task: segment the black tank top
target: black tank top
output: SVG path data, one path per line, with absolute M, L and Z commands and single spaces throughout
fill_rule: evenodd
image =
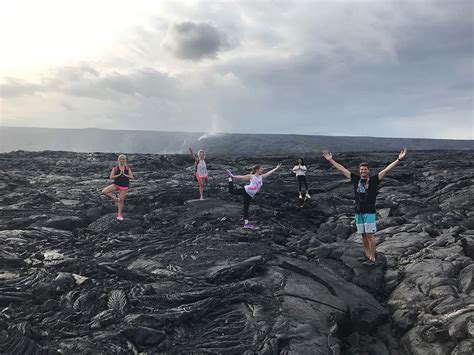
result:
M 121 175 L 114 179 L 114 184 L 123 187 L 128 187 L 129 185 L 129 178 L 125 176 Z M 114 173 L 115 175 L 120 173 L 120 170 L 118 166 L 117 166 L 115 167 L 114 168 Z M 128 175 L 129 174 L 129 170 L 127 166 L 125 166 L 124 173 Z

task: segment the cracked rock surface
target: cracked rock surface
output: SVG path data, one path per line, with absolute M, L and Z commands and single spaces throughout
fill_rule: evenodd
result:
M 205 201 L 199 201 L 191 157 L 176 155 L 129 154 L 128 161 L 136 176 L 126 200 L 123 221 L 117 221 L 114 204 L 97 193 L 108 184 L 107 177 L 117 157 L 113 153 L 17 152 L 0 154 L 0 353 L 42 354 L 153 353 L 303 354 L 473 354 L 474 342 L 474 265 L 473 152 L 414 152 L 382 181 L 379 190 L 377 248 L 379 264 L 371 269 L 356 259 L 363 255 L 361 239 L 355 232 L 353 217 L 353 194 L 351 184 L 320 157 L 306 157 L 311 198 L 302 204 L 297 198 L 297 182 L 290 169 L 294 160 L 283 157 L 240 158 L 208 156 L 210 180 L 205 189 Z M 226 167 L 242 174 L 257 162 L 268 168 L 283 160 L 283 168 L 268 178 L 250 208 L 251 219 L 261 228 L 255 232 L 242 229 L 242 200 L 227 193 Z M 345 153 L 334 157 L 353 172 L 363 159 L 377 172 L 395 158 L 391 153 Z

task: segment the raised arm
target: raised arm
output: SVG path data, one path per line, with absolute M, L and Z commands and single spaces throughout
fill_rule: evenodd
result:
M 246 181 L 250 181 L 251 179 L 251 174 L 246 174 L 248 175 L 233 175 L 234 180 L 235 179 L 238 179 Z
M 273 173 L 280 168 L 282 164 L 280 162 L 276 167 L 266 173 L 261 175 L 263 177 L 261 178 L 265 178 L 267 177 Z
M 323 154 L 324 158 L 330 162 L 331 164 L 332 165 L 345 176 L 348 178 L 350 178 L 351 174 L 349 170 L 348 170 L 343 166 L 335 161 L 332 156 L 332 153 L 326 150 L 322 152 L 324 153 Z
M 191 155 L 192 155 L 195 160 L 197 160 L 197 155 L 195 154 L 194 153 L 191 147 L 189 147 L 189 151 Z
M 405 146 L 400 152 L 398 157 L 395 161 L 391 163 L 380 172 L 379 172 L 378 176 L 379 180 L 383 179 L 389 171 L 390 171 L 398 165 L 401 160 L 405 157 L 407 152 L 407 148 Z

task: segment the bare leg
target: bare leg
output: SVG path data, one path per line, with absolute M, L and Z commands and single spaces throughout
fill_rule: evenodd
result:
M 371 259 L 370 256 L 371 255 L 370 250 L 369 238 L 369 234 L 362 234 L 362 239 L 364 247 L 365 253 L 368 259 Z
M 121 190 L 119 193 L 118 210 L 118 215 L 121 215 L 124 205 L 124 200 L 127 193 L 127 190 Z
M 204 179 L 200 178 L 198 178 L 199 187 L 200 199 L 202 200 L 204 199 L 203 195 L 204 183 Z
M 118 189 L 113 185 L 109 185 L 101 191 L 101 194 L 103 194 L 109 197 L 116 202 L 117 200 L 114 194 L 114 192 Z
M 375 238 L 373 234 L 367 234 L 367 242 L 369 246 L 369 259 L 373 261 L 377 260 L 376 259 L 376 243 Z

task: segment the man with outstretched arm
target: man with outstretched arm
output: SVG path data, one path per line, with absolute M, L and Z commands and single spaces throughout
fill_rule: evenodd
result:
M 352 173 L 343 166 L 335 161 L 329 151 L 323 151 L 323 157 L 327 160 L 339 171 L 345 176 L 350 179 L 354 187 L 355 197 L 355 219 L 358 233 L 362 235 L 362 239 L 366 256 L 362 260 L 364 265 L 372 266 L 376 266 L 376 244 L 374 234 L 376 231 L 376 213 L 375 204 L 378 191 L 379 181 L 384 178 L 386 174 L 399 164 L 399 163 L 406 155 L 408 149 L 404 148 L 400 152 L 397 159 L 377 174 L 369 176 L 369 167 L 367 163 L 361 163 L 359 166 L 359 175 Z

